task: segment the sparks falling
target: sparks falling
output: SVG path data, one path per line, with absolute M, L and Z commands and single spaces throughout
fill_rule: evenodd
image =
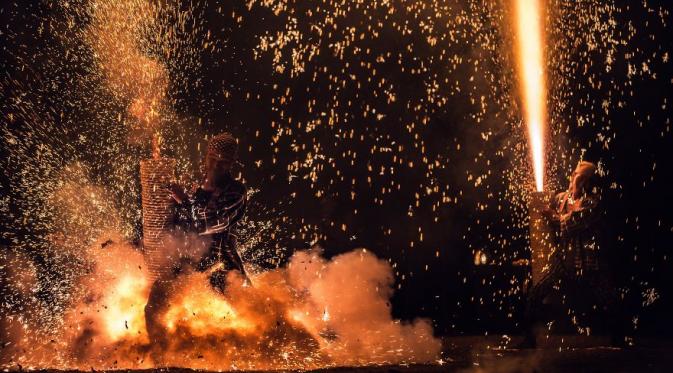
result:
M 0 351 L 0 366 L 5 370 L 24 362 L 37 368 L 154 367 L 152 359 L 136 352 L 149 343 L 142 315 L 150 281 L 137 243 L 141 218 L 138 162 L 151 156 L 149 135 L 159 131 L 163 153 L 176 159 L 176 173 L 189 185 L 208 135 L 227 128 L 240 135 L 242 168 L 255 201 L 240 232 L 242 255 L 253 263 L 276 268 L 265 282 L 255 276 L 253 289 L 234 285 L 233 301 L 215 297 L 205 280 L 192 276 L 175 295 L 175 309 L 162 320 L 170 334 L 186 332 L 204 342 L 203 325 L 211 324 L 218 337 L 233 336 L 251 348 L 232 348 L 225 338 L 208 351 L 176 337 L 173 366 L 218 369 L 304 368 L 340 364 L 422 361 L 424 356 L 387 335 L 403 323 L 390 319 L 386 301 L 394 290 L 407 289 L 398 299 L 404 302 L 426 274 L 446 281 L 412 307 L 433 307 L 452 333 L 462 333 L 474 317 L 490 314 L 515 322 L 524 281 L 500 270 L 489 280 L 471 285 L 470 271 L 453 272 L 454 258 L 474 256 L 484 268 L 526 261 L 529 153 L 520 146 L 526 133 L 513 105 L 519 92 L 510 91 L 512 62 L 502 52 L 517 18 L 501 29 L 516 3 L 504 8 L 501 0 L 321 2 L 319 8 L 287 0 L 206 1 L 90 0 L 77 2 L 56 0 L 29 7 L 23 2 L 2 2 L 3 73 L 0 86 L 7 99 L 0 100 L 0 227 L 0 286 L 7 284 L 0 307 L 0 330 L 18 339 Z M 666 91 L 671 81 L 670 46 L 655 36 L 670 31 L 671 11 L 654 2 L 556 1 L 545 1 L 555 16 L 537 24 L 548 60 L 544 69 L 550 92 L 538 86 L 537 103 L 546 103 L 539 146 L 562 150 L 544 154 L 544 189 L 551 191 L 564 186 L 551 176 L 574 167 L 583 149 L 577 144 L 576 125 L 594 136 L 588 145 L 602 157 L 616 191 L 639 190 L 651 195 L 668 164 L 631 145 L 630 135 L 663 145 L 671 142 L 670 98 L 643 107 L 637 97 L 650 90 Z M 352 284 L 385 294 L 368 303 L 339 280 L 355 281 L 358 272 L 370 274 L 373 261 L 350 256 L 357 266 L 346 274 L 332 269 L 338 263 L 302 256 L 288 267 L 293 250 L 334 240 L 353 246 L 385 241 L 392 247 L 367 247 L 393 268 L 382 272 L 389 286 Z M 657 283 L 637 273 L 655 274 L 671 262 L 666 250 L 646 250 L 630 241 L 639 232 L 671 233 L 670 220 L 650 213 L 628 216 L 617 231 L 624 233 L 623 253 L 631 258 L 629 295 L 647 286 L 648 305 L 658 298 Z M 245 312 L 269 309 L 265 292 L 291 298 L 266 314 Z M 275 329 L 277 315 L 288 325 L 300 325 L 311 337 L 293 327 Z M 636 174 L 610 168 L 621 163 L 639 166 Z M 92 332 L 96 331 L 96 343 L 73 344 Z M 343 293 L 352 297 L 354 309 L 340 306 Z M 294 288 L 274 278 L 299 277 Z M 248 332 L 250 323 L 263 327 L 255 339 Z M 291 340 L 299 348 L 285 350 L 281 340 Z M 360 321 L 349 326 L 340 322 L 354 316 Z M 366 314 L 358 307 L 376 306 Z M 341 258 L 337 267 L 351 268 Z M 467 290 L 485 291 L 482 298 Z M 363 336 L 377 338 L 362 344 Z
M 515 7 L 517 42 L 517 61 L 521 92 L 530 147 L 533 161 L 536 190 L 542 192 L 544 180 L 544 139 L 546 115 L 545 110 L 545 104 L 546 100 L 542 50 L 543 40 L 541 20 L 541 8 L 538 0 L 517 0 Z

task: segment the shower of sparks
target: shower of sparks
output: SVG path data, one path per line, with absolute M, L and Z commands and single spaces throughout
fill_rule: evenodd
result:
M 87 306 L 107 319 L 101 351 L 119 346 L 120 338 L 146 344 L 141 305 L 147 294 L 141 257 L 109 254 L 119 242 L 139 240 L 138 162 L 151 154 L 148 132 L 160 133 L 162 154 L 177 159 L 177 173 L 187 185 L 195 179 L 208 134 L 231 129 L 241 140 L 242 173 L 253 193 L 247 220 L 239 233 L 244 257 L 254 264 L 273 265 L 268 284 L 280 284 L 299 267 L 318 277 L 327 275 L 335 263 L 301 255 L 292 271 L 285 267 L 293 249 L 331 241 L 351 247 L 361 245 L 385 259 L 392 270 L 361 289 L 382 294 L 375 304 L 378 315 L 389 313 L 388 292 L 417 284 L 429 275 L 473 287 L 469 296 L 442 293 L 441 285 L 423 295 L 448 307 L 450 331 L 461 331 L 463 322 L 482 309 L 515 321 L 523 286 L 521 278 L 501 271 L 475 282 L 459 258 L 483 267 L 506 266 L 525 257 L 529 154 L 524 145 L 526 131 L 514 109 L 516 80 L 511 71 L 509 16 L 501 0 L 345 1 L 232 0 L 215 5 L 202 1 L 96 0 L 46 0 L 37 5 L 3 2 L 1 39 L 9 46 L 3 49 L 0 110 L 1 183 L 0 208 L 4 229 L 0 285 L 12 284 L 0 307 L 0 323 L 9 331 L 67 328 L 85 282 L 96 280 L 112 289 Z M 642 108 L 634 103 L 644 87 L 671 88 L 670 46 L 654 36 L 670 32 L 670 10 L 647 2 L 622 2 L 548 0 L 549 22 L 537 17 L 539 36 L 546 35 L 546 67 L 549 90 L 524 101 L 541 103 L 537 115 L 526 108 L 525 124 L 539 123 L 539 141 L 529 147 L 543 152 L 542 135 L 548 136 L 546 170 L 535 166 L 536 189 L 563 190 L 566 175 L 589 148 L 601 155 L 599 167 L 615 193 L 656 186 L 663 168 L 647 152 L 630 153 L 647 171 L 641 180 L 618 170 L 619 149 L 631 149 L 624 128 L 650 142 L 671 142 L 670 99 L 656 96 Z M 284 297 L 277 302 L 300 301 L 287 320 L 311 326 L 307 332 L 329 347 L 336 333 L 323 325 L 362 314 L 362 308 L 344 309 L 321 289 L 330 282 L 298 278 L 294 291 L 271 293 Z M 241 335 L 250 324 L 272 326 L 276 322 L 252 308 L 248 314 L 216 299 L 200 300 L 208 290 L 178 294 L 181 307 L 166 316 L 169 327 L 201 334 L 200 322 L 215 322 L 202 315 L 216 305 L 221 318 L 242 317 L 222 325 L 241 324 Z M 270 345 L 275 355 L 264 367 L 293 369 L 329 365 L 311 344 L 293 351 Z M 395 339 L 377 356 L 344 348 L 336 360 L 353 364 L 412 361 L 428 356 L 398 350 Z M 671 262 L 666 253 L 623 243 L 619 250 L 633 254 L 633 267 L 655 275 Z M 648 220 L 661 232 L 673 229 L 666 216 L 628 216 L 616 232 L 621 238 L 643 230 Z M 0 352 L 0 363 L 13 369 L 17 361 L 31 361 L 19 343 Z M 656 303 L 658 277 L 634 278 L 631 286 Z M 104 355 L 90 365 L 107 368 L 150 366 L 146 357 L 118 363 Z M 181 366 L 203 367 L 206 362 L 193 350 L 182 350 Z M 264 304 L 266 293 L 239 289 L 242 300 L 251 295 Z M 313 290 L 320 295 L 313 307 L 300 298 Z M 72 355 L 63 346 L 61 367 L 73 366 Z M 342 338 L 360 347 L 360 335 L 354 332 Z M 278 335 L 265 335 L 264 345 L 276 343 Z M 210 369 L 237 369 L 234 365 L 210 365 Z M 53 360 L 38 360 L 43 368 L 53 367 Z M 404 325 L 382 324 L 397 333 Z M 350 258 L 355 266 L 362 257 L 359 252 Z M 433 330 L 412 329 L 425 337 Z M 361 328 L 371 327 L 371 320 L 361 320 Z M 124 310 L 106 304 L 127 303 Z M 327 289 L 341 292 L 348 284 Z
M 515 10 L 517 38 L 517 63 L 521 82 L 520 87 L 522 94 L 525 117 L 534 170 L 534 178 L 537 191 L 543 191 L 544 175 L 544 144 L 546 113 L 546 95 L 543 52 L 544 39 L 543 35 L 544 29 L 542 23 L 542 9 L 539 0 L 516 0 Z

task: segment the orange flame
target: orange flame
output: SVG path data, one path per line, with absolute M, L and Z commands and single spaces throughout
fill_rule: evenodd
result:
M 442 343 L 433 336 L 432 325 L 426 320 L 418 319 L 408 323 L 393 319 L 389 304 L 394 279 L 390 265 L 364 250 L 351 251 L 326 261 L 317 251 L 296 253 L 285 268 L 250 274 L 253 286 L 249 286 L 237 272 L 228 273 L 225 293 L 221 293 L 212 288 L 208 272 L 186 272 L 164 284 L 169 288 L 154 324 L 147 323 L 145 307 L 150 297 L 152 283 L 141 253 L 113 232 L 107 232 L 84 253 L 91 270 L 78 281 L 78 290 L 57 328 L 46 330 L 30 326 L 25 319 L 5 320 L 0 314 L 0 325 L 7 330 L 12 342 L 0 357 L 0 368 L 5 369 L 21 365 L 25 367 L 69 369 L 146 369 L 170 366 L 214 370 L 302 370 L 333 366 L 353 366 L 433 362 L 438 358 Z M 149 325 L 160 328 L 159 335 L 150 333 Z
M 183 284 L 183 291 L 175 295 L 171 306 L 164 316 L 162 321 L 168 332 L 173 333 L 180 327 L 194 337 L 204 337 L 210 335 L 221 335 L 231 331 L 245 335 L 257 331 L 257 320 L 251 319 L 238 313 L 229 301 L 211 287 L 206 278 L 199 276 L 194 276 L 186 280 L 187 284 Z
M 149 283 L 142 273 L 128 272 L 123 274 L 121 278 L 117 278 L 113 283 L 103 301 L 106 306 L 101 313 L 106 333 L 110 340 L 116 341 L 127 338 L 145 337 L 145 326 L 144 309 Z
M 541 9 L 539 0 L 516 0 L 515 9 L 516 16 L 518 72 L 520 77 L 525 116 L 534 169 L 535 182 L 537 191 L 543 191 L 544 175 L 544 139 L 546 116 L 545 106 L 546 96 L 543 63 L 543 31 L 541 21 Z

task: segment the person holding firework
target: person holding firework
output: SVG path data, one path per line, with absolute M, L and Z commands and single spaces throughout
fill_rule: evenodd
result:
M 596 165 L 582 160 L 571 175 L 568 190 L 557 194 L 544 214 L 548 223 L 553 229 L 554 249 L 549 258 L 549 263 L 542 278 L 530 287 L 527 295 L 523 325 L 524 329 L 524 340 L 519 347 L 526 348 L 536 348 L 535 326 L 546 317 L 545 307 L 556 298 L 564 306 L 569 308 L 573 321 L 577 326 L 577 319 L 595 312 L 601 313 L 607 316 L 607 323 L 613 336 L 613 344 L 621 345 L 624 339 L 617 321 L 617 292 L 606 264 L 602 259 L 606 248 L 607 228 L 604 223 L 603 193 Z
M 207 238 L 208 243 L 204 254 L 196 262 L 187 257 L 181 257 L 179 263 L 174 263 L 173 268 L 155 281 L 151 289 L 145 309 L 146 326 L 151 342 L 161 350 L 168 341 L 159 318 L 168 307 L 169 296 L 181 273 L 190 267 L 197 271 L 208 272 L 211 285 L 222 293 L 225 289 L 227 276 L 230 271 L 238 271 L 249 282 L 245 269 L 237 248 L 235 232 L 237 223 L 243 218 L 246 208 L 246 186 L 232 177 L 231 170 L 237 159 L 237 141 L 230 133 L 225 132 L 215 136 L 209 142 L 204 164 L 205 168 L 202 183 L 192 194 L 187 194 L 184 188 L 178 185 L 170 185 L 166 188 L 176 204 L 175 226 L 187 233 Z

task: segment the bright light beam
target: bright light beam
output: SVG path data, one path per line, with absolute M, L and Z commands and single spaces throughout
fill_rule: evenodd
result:
M 542 191 L 544 182 L 544 140 L 546 116 L 545 106 L 546 96 L 543 62 L 543 43 L 540 0 L 515 0 L 516 4 L 515 12 L 517 37 L 516 46 L 517 64 L 525 117 L 534 169 L 535 182 L 537 191 Z

